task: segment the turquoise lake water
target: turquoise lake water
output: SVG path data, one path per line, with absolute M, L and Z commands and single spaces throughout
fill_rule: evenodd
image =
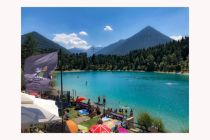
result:
M 184 130 L 189 129 L 189 76 L 185 75 L 171 74 L 154 73 L 146 72 L 63 72 L 63 86 L 64 90 L 70 90 L 72 94 L 72 89 L 75 89 L 78 96 L 84 96 L 91 99 L 91 101 L 97 101 L 97 96 L 106 96 L 107 102 L 108 107 L 118 108 L 123 106 L 127 106 L 133 109 L 135 117 L 142 112 L 147 112 L 156 117 L 161 118 L 168 132 L 180 132 Z M 60 73 L 58 73 L 56 79 L 57 87 L 60 88 Z

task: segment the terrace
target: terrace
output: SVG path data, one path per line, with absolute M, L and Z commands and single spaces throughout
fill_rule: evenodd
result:
M 63 125 L 61 120 L 52 122 L 50 121 L 43 123 L 39 122 L 35 123 L 32 123 L 28 129 L 23 129 L 22 132 L 31 132 L 39 133 L 37 132 L 56 133 L 56 132 L 63 133 L 63 132 L 70 133 L 106 133 L 130 133 L 149 132 L 137 124 L 134 123 L 133 110 L 130 111 L 130 115 L 128 117 L 127 110 L 123 112 L 123 109 L 116 109 L 112 112 L 112 108 L 106 108 L 105 110 L 105 106 L 99 106 L 96 104 L 90 102 L 90 100 L 87 101 L 87 98 L 83 97 L 80 97 L 70 96 L 67 91 L 62 98 L 63 102 L 57 97 L 54 97 L 55 103 L 57 105 L 60 118 L 62 118 L 62 113 L 64 121 Z M 106 130 L 99 132 L 100 131 L 95 132 L 91 129 L 94 127 L 102 127 Z M 52 97 L 53 96 L 48 96 L 51 97 L 50 99 L 46 96 L 44 96 L 46 98 L 41 100 L 52 100 Z M 34 94 L 35 95 L 27 95 L 29 96 L 33 96 L 38 97 L 39 100 L 42 95 L 38 96 Z M 152 128 L 154 129 L 151 130 L 155 133 L 157 129 Z M 63 106 L 63 114 L 62 111 L 62 104 Z M 93 129 L 96 130 L 100 130 L 98 129 Z M 104 129 L 99 129 L 102 130 Z

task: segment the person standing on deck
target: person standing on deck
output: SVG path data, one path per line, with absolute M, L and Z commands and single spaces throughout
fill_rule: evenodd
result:
M 106 101 L 106 99 L 104 95 L 103 100 L 103 104 L 105 107 Z
M 98 96 L 98 104 L 100 104 L 100 96 Z
M 127 110 L 128 109 L 125 109 L 126 119 L 127 117 L 127 112 L 128 114 Z
M 130 117 L 133 117 L 133 110 L 131 109 L 130 113 Z
M 87 105 L 90 105 L 90 99 L 88 99 Z

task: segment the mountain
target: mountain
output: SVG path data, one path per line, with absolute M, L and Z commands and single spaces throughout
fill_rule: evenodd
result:
M 125 40 L 121 40 L 106 47 L 97 53 L 98 54 L 110 54 L 121 55 L 125 55 L 129 53 L 131 51 L 144 48 L 152 47 L 160 44 L 164 44 L 173 40 L 169 37 L 158 31 L 152 27 L 151 26 L 147 26 L 139 32 Z
M 86 49 L 78 48 L 70 48 L 72 49 L 67 49 L 72 53 L 83 53 L 87 51 Z
M 75 48 L 70 49 L 68 50 L 72 53 L 87 53 L 87 56 L 92 56 L 94 51 L 94 53 L 96 53 L 102 49 L 104 47 L 93 47 L 95 46 L 89 48 L 89 49 Z
M 62 49 L 62 52 L 68 54 L 70 54 L 70 52 L 66 49 L 58 44 L 48 39 L 37 32 L 32 32 L 22 35 L 21 36 L 21 44 L 22 46 L 30 35 L 36 42 L 37 43 L 36 48 L 36 49 L 40 50 L 45 49 L 52 49 L 57 50 Z
M 104 48 L 102 47 L 93 47 L 95 46 L 91 47 L 85 52 L 87 52 L 87 56 L 92 56 L 94 52 L 96 54 L 98 54 L 96 53 L 102 49 Z
M 115 43 L 108 45 L 110 46 L 105 47 L 96 53 L 97 55 L 100 54 L 102 54 L 107 55 L 112 54 L 110 55 L 115 54 L 115 49 L 116 49 L 126 41 L 122 39 L 123 40 L 120 40 Z

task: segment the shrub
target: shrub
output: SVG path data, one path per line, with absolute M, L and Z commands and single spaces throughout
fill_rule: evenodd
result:
M 150 127 L 152 124 L 152 120 L 149 114 L 145 112 L 141 114 L 140 114 L 138 118 L 138 122 L 141 126 L 142 125 L 146 127 L 147 130 L 149 126 Z
M 163 123 L 161 119 L 153 118 L 152 121 L 153 125 L 158 128 L 158 131 L 161 132 L 165 132 L 165 129 Z
M 165 132 L 164 124 L 163 123 L 161 119 L 151 117 L 147 112 L 143 112 L 142 114 L 139 114 L 138 119 L 138 121 L 137 119 L 139 125 L 144 126 L 145 126 L 148 131 L 148 128 L 152 126 L 152 125 L 158 128 L 158 132 Z

